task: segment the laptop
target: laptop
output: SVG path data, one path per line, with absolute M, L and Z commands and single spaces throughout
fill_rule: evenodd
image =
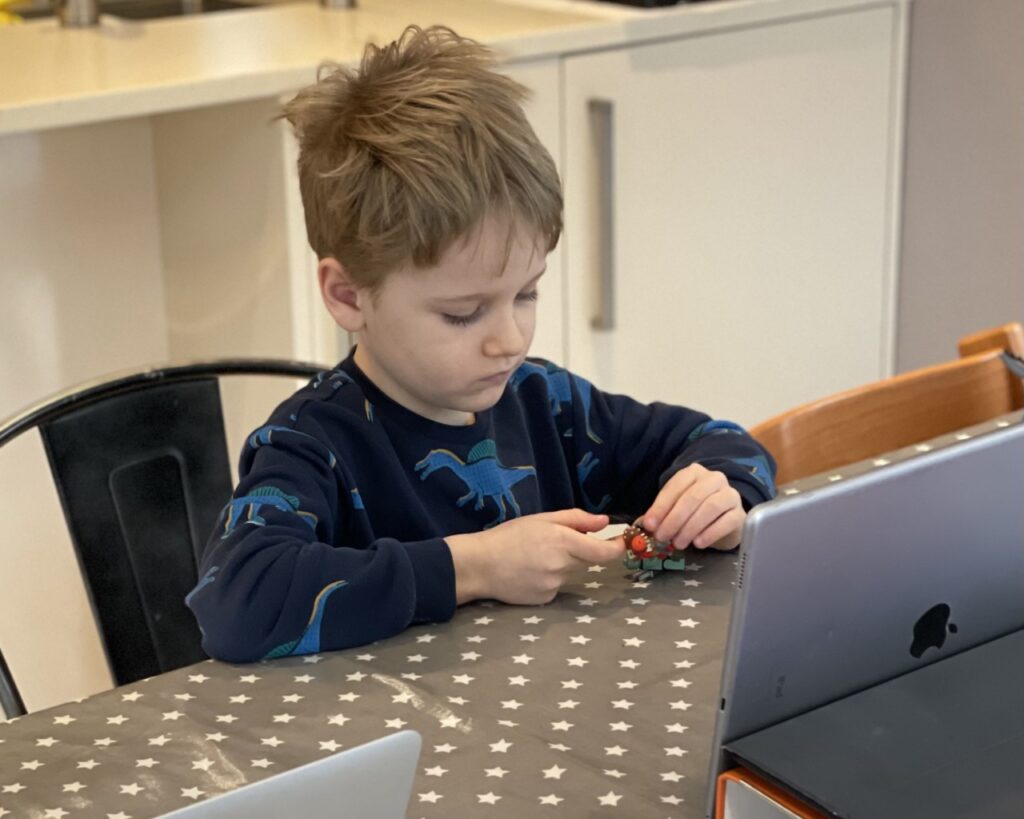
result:
M 1021 628 L 1024 621 L 1024 424 L 1018 423 L 877 470 L 754 508 L 746 523 L 724 660 L 721 693 L 711 758 L 706 816 L 713 816 L 715 782 L 728 763 L 725 744 L 855 692 Z
M 830 816 L 900 819 L 917 816 L 932 819 L 1019 819 L 1024 811 L 1024 777 L 1020 777 L 1024 757 L 1024 630 L 1020 630 L 729 743 L 729 752 L 746 767 L 764 775 Z
M 242 816 L 252 819 L 278 819 L 289 816 L 298 816 L 304 819 L 404 819 L 413 785 L 421 746 L 421 737 L 417 731 L 403 730 L 185 807 L 164 815 L 176 819 L 232 819 Z

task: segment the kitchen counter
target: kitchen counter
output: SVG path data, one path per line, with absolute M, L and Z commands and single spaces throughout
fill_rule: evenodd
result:
M 356 10 L 330 10 L 306 0 L 258 8 L 143 21 L 104 16 L 97 28 L 65 29 L 53 17 L 0 28 L 0 135 L 112 120 L 275 96 L 296 90 L 313 79 L 317 65 L 325 60 L 356 62 L 367 42 L 394 39 L 407 24 L 447 24 L 463 35 L 493 45 L 504 60 L 513 61 L 580 52 L 760 22 L 873 5 L 865 0 L 729 0 L 651 10 L 585 0 L 360 0 Z

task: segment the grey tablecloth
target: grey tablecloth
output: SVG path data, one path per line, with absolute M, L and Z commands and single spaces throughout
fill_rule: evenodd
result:
M 210 661 L 0 725 L 0 817 L 89 817 L 121 819 L 151 817 L 405 727 L 420 731 L 425 742 L 409 810 L 409 817 L 518 816 L 537 814 L 558 817 L 696 817 L 702 815 L 711 738 L 736 562 L 735 554 L 691 553 L 686 572 L 664 574 L 646 583 L 633 583 L 619 564 L 582 571 L 551 605 L 531 609 L 484 603 L 461 608 L 450 623 L 413 628 L 395 638 L 361 649 L 238 667 Z M 781 499 L 1020 420 L 1016 415 L 782 488 Z

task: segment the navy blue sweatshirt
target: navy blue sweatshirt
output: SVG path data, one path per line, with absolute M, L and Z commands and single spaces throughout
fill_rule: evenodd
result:
M 662 485 L 678 470 L 694 462 L 724 473 L 748 508 L 773 496 L 775 466 L 769 454 L 739 427 L 684 408 L 658 403 L 645 405 L 624 396 L 601 393 L 586 380 L 541 359 L 529 359 L 513 375 L 499 402 L 466 426 L 448 426 L 421 417 L 383 395 L 349 357 L 335 369 L 320 374 L 277 408 L 267 423 L 249 436 L 240 461 L 240 480 L 207 545 L 197 585 L 186 601 L 199 621 L 206 653 L 225 661 L 240 662 L 356 646 L 396 634 L 415 622 L 448 620 L 455 610 L 455 575 L 445 536 L 478 531 L 518 516 L 576 507 L 628 522 L 645 513 Z

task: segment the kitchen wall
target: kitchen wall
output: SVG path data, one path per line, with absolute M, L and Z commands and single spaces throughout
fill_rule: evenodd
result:
M 903 371 L 956 356 L 956 339 L 969 332 L 1015 319 L 1024 321 L 1024 49 L 1024 2 L 1020 0 L 914 0 L 911 6 L 903 233 L 897 332 L 897 371 Z

